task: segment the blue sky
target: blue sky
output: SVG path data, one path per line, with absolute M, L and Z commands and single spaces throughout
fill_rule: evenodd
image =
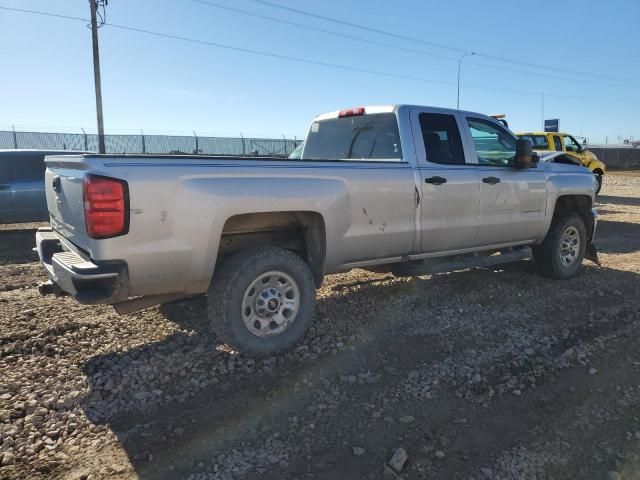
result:
M 312 65 L 146 35 L 107 26 L 99 29 L 106 133 L 152 132 L 232 135 L 303 136 L 312 117 L 321 112 L 362 104 L 405 103 L 455 107 L 458 52 L 394 38 L 304 16 L 248 0 L 210 0 L 232 7 L 332 31 L 417 50 L 422 54 L 347 39 L 247 16 L 187 0 L 109 0 L 107 22 L 284 55 L 443 82 L 402 79 Z M 545 118 L 560 118 L 562 130 L 597 141 L 615 142 L 619 136 L 640 138 L 640 1 L 632 0 L 609 1 L 577 0 L 524 2 L 463 0 L 451 1 L 325 0 L 321 2 L 271 0 L 279 4 L 470 51 L 568 70 L 592 72 L 588 77 L 506 63 L 477 55 L 464 60 L 462 73 L 461 108 L 488 113 L 506 112 L 513 130 L 539 130 L 541 123 L 541 94 L 545 92 Z M 2 57 L 0 125 L 64 131 L 96 130 L 90 32 L 85 23 L 0 10 L 0 40 Z M 0 0 L 0 6 L 31 9 L 88 18 L 87 0 Z M 559 77 L 554 78 L 486 67 L 477 63 Z M 604 79 L 602 75 L 637 80 L 633 82 Z M 565 78 L 587 80 L 594 83 L 572 81 Z

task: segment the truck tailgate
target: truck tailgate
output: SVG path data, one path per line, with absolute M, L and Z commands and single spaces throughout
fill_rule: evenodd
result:
M 79 155 L 72 156 L 46 156 L 45 189 L 48 210 L 52 228 L 78 247 L 89 251 L 89 238 L 86 233 L 83 202 L 83 181 L 86 171 L 89 167 L 83 156 Z

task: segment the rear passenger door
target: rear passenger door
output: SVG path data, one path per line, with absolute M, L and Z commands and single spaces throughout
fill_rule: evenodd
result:
M 478 242 L 480 246 L 496 246 L 508 243 L 522 242 L 538 238 L 544 226 L 546 206 L 546 187 L 544 171 L 534 163 L 534 168 L 524 169 L 513 168 L 516 146 L 516 138 L 500 124 L 492 119 L 466 116 L 466 127 L 464 131 L 470 146 L 475 151 L 467 161 L 474 163 L 480 182 L 480 212 L 478 232 Z
M 421 184 L 420 227 L 422 252 L 427 253 L 445 252 L 471 248 L 477 245 L 477 235 L 479 211 L 479 182 L 474 166 L 465 163 L 465 149 L 460 133 L 460 123 L 458 115 L 446 110 L 428 109 L 416 109 L 411 116 L 412 129 Z

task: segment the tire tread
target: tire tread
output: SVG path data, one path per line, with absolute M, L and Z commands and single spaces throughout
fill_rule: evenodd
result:
M 235 335 L 232 329 L 232 319 L 227 318 L 226 312 L 232 311 L 235 307 L 231 304 L 233 290 L 238 288 L 239 277 L 257 263 L 275 259 L 284 263 L 290 262 L 295 268 L 305 272 L 306 277 L 304 281 L 309 285 L 314 286 L 313 276 L 306 262 L 293 252 L 275 246 L 266 246 L 241 251 L 233 254 L 224 260 L 215 271 L 208 294 L 207 309 L 209 320 L 213 333 L 223 342 L 244 353 L 258 356 L 276 353 L 286 350 L 296 343 L 299 338 L 293 338 L 272 348 L 259 348 L 254 345 L 247 345 Z M 310 324 L 313 320 L 313 296 L 312 294 L 311 311 L 311 318 L 307 320 Z M 296 320 L 302 321 L 303 319 L 297 318 Z M 301 290 L 305 285 L 300 285 Z

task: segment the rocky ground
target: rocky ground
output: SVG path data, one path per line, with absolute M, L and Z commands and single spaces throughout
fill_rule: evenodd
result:
M 203 335 L 201 300 L 193 300 L 120 317 L 109 307 L 84 307 L 67 298 L 40 297 L 36 287 L 44 277 L 33 253 L 33 225 L 7 228 L 0 232 L 0 479 L 319 479 L 435 478 L 450 479 L 640 479 L 640 174 L 625 172 L 608 175 L 599 202 L 601 220 L 597 236 L 603 267 L 586 262 L 580 276 L 567 282 L 550 281 L 534 274 L 529 263 L 425 277 L 403 278 L 358 271 L 328 277 L 318 296 L 315 325 L 293 352 L 256 361 L 239 355 Z

